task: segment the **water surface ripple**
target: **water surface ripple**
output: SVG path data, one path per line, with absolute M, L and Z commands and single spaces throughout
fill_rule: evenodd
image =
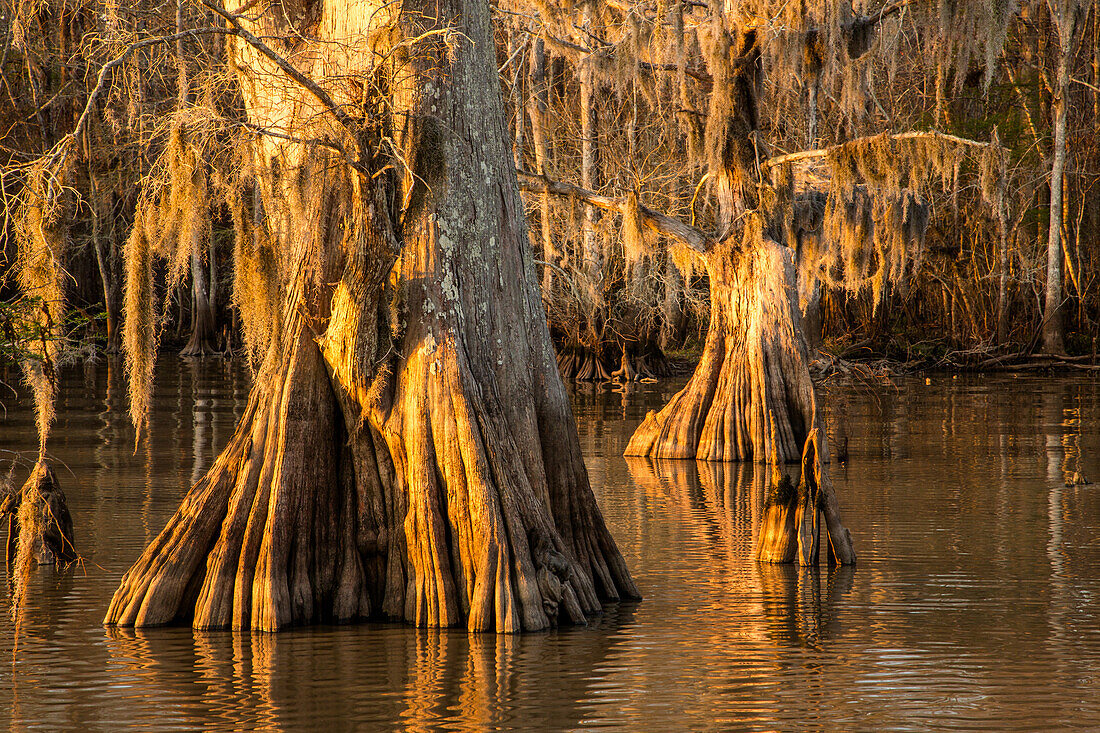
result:
M 5 612 L 0 623 L 0 719 L 12 730 L 580 730 L 1045 730 L 1100 727 L 1100 485 L 1065 485 L 1077 474 L 1100 481 L 1100 381 L 994 377 L 906 379 L 868 389 L 830 386 L 826 409 L 849 422 L 850 460 L 831 469 L 860 560 L 857 567 L 834 570 L 758 565 L 750 559 L 760 480 L 751 466 L 625 459 L 620 455 L 636 423 L 670 396 L 676 384 L 622 389 L 578 385 L 573 403 L 595 492 L 646 600 L 611 606 L 587 628 L 509 637 L 416 629 L 397 624 L 301 629 L 276 635 L 194 632 L 189 629 L 110 630 L 99 623 L 118 580 L 228 439 L 248 393 L 247 375 L 221 362 L 169 364 L 158 376 L 150 440 L 134 448 L 118 366 L 103 362 L 66 374 L 51 450 L 76 523 L 77 545 L 88 561 L 83 571 L 36 570 L 18 626 Z M 0 460 L 35 447 L 29 401 L 8 398 L 0 418 Z

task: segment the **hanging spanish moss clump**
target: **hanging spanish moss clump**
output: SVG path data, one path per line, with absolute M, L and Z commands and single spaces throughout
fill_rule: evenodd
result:
M 947 74 L 952 73 L 954 91 L 958 93 L 974 71 L 983 73 L 982 88 L 988 91 L 997 60 L 1006 38 L 1009 25 L 1020 5 L 1019 0 L 990 0 L 986 2 L 968 2 L 957 0 L 940 0 L 922 11 L 935 13 L 939 32 L 929 47 L 939 75 L 946 80 Z M 981 67 L 974 70 L 975 63 Z
M 250 367 L 255 370 L 281 329 L 279 304 L 283 295 L 278 288 L 279 281 L 275 250 L 268 231 L 245 206 L 239 191 L 234 189 L 228 197 L 227 205 L 233 220 L 235 236 L 233 252 L 234 271 L 232 296 L 234 304 L 240 314 L 242 335 Z
M 196 261 L 200 264 L 211 235 L 211 180 L 202 153 L 208 137 L 191 131 L 180 121 L 173 119 L 168 130 L 166 143 L 148 176 L 136 209 L 132 227 L 124 248 L 125 274 L 122 335 L 132 420 L 139 440 L 146 423 L 156 357 L 168 301 L 190 271 L 194 272 Z M 154 283 L 154 261 L 157 257 L 166 263 L 164 302 L 157 308 Z M 238 175 L 215 171 L 224 190 L 237 186 Z M 243 224 L 238 233 L 246 233 Z
M 962 169 L 973 170 L 980 178 L 983 194 L 997 221 L 1004 221 L 1004 191 L 1007 168 L 1004 152 L 995 133 L 991 142 L 984 144 L 937 133 L 910 133 L 892 136 L 885 133 L 829 148 L 823 157 L 829 187 L 819 233 L 810 232 L 800 255 L 800 270 L 806 276 L 819 276 L 827 285 L 854 293 L 870 287 L 876 309 L 888 284 L 902 281 L 921 266 L 931 201 L 937 189 L 957 189 Z
M 124 247 L 125 277 L 122 338 L 128 387 L 131 420 L 136 429 L 135 448 L 147 423 L 155 360 L 160 332 L 153 295 L 153 242 L 156 238 L 155 215 L 146 204 L 138 204 L 130 235 Z
M 1006 235 L 1008 214 L 1007 206 L 1008 154 L 1000 142 L 998 131 L 995 127 L 991 135 L 990 142 L 981 155 L 979 184 L 983 200 L 993 211 L 1002 238 Z
M 159 235 L 155 242 L 155 253 L 168 262 L 168 290 L 174 289 L 185 277 L 192 257 L 200 256 L 210 235 L 209 193 L 204 163 L 199 157 L 187 131 L 181 124 L 173 124 L 170 130 L 167 146 L 161 155 L 160 164 L 165 167 L 155 213 Z
M 57 375 L 64 353 L 62 348 L 66 274 L 64 260 L 68 247 L 68 196 L 65 190 L 65 170 L 53 171 L 44 161 L 29 169 L 15 219 L 17 250 L 16 274 L 19 288 L 30 311 L 29 318 L 34 327 L 33 337 L 26 343 L 20 362 L 24 377 L 34 396 L 40 456 L 44 456 L 46 441 L 55 416 L 54 405 L 57 387 Z

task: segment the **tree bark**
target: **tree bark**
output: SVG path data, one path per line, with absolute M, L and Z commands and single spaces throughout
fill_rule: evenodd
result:
M 198 628 L 277 630 L 295 624 L 377 617 L 403 619 L 422 626 L 463 626 L 474 631 L 538 630 L 557 623 L 581 623 L 606 600 L 638 597 L 637 589 L 599 513 L 581 457 L 579 441 L 546 327 L 517 186 L 493 52 L 488 6 L 483 0 L 415 1 L 399 9 L 389 4 L 365 8 L 330 2 L 322 8 L 314 79 L 335 58 L 337 75 L 365 68 L 374 57 L 346 40 L 374 36 L 384 23 L 402 60 L 389 80 L 389 128 L 412 169 L 400 180 L 385 162 L 376 176 L 361 157 L 350 166 L 305 144 L 268 137 L 258 140 L 256 156 L 267 224 L 280 250 L 287 287 L 281 328 L 265 359 L 238 430 L 207 475 L 195 485 L 170 523 L 125 577 L 106 615 L 107 624 L 142 625 L 187 622 Z M 266 128 L 303 126 L 326 115 L 349 127 L 322 93 L 291 83 L 257 47 L 235 42 L 234 54 L 252 122 Z M 271 38 L 281 19 L 262 15 L 253 37 Z M 337 130 L 342 145 L 356 144 Z

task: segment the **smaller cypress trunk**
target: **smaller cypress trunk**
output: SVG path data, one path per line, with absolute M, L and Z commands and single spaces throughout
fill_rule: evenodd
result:
M 105 350 L 109 354 L 117 354 L 120 349 L 119 312 L 119 281 L 116 264 L 117 258 L 117 246 L 114 240 L 115 234 L 113 219 L 109 235 L 110 247 L 105 253 L 103 238 L 99 223 L 98 213 L 93 218 L 93 231 L 92 236 L 94 253 L 102 287 L 107 336 Z M 96 184 L 93 177 L 89 171 L 94 200 L 96 200 Z
M 711 288 L 711 324 L 703 354 L 690 382 L 658 413 L 650 412 L 632 437 L 624 454 L 632 456 L 769 463 L 775 467 L 756 556 L 763 561 L 817 563 L 817 517 L 822 513 L 828 530 L 830 558 L 844 564 L 855 563 L 855 554 L 824 464 L 828 454 L 824 429 L 808 368 L 808 348 L 803 333 L 797 300 L 796 273 L 791 250 L 749 230 L 742 242 L 730 238 L 717 244 L 705 257 Z M 778 470 L 778 465 L 802 460 L 799 490 Z
M 192 301 L 190 335 L 187 343 L 180 353 L 183 357 L 198 357 L 216 354 L 216 322 L 214 305 L 210 298 L 205 269 L 199 254 L 194 254 L 191 259 L 192 285 L 191 289 Z
M 68 564 L 77 558 L 73 541 L 73 524 L 64 494 L 53 471 L 44 460 L 40 460 L 20 490 L 6 495 L 0 505 L 0 519 L 5 519 L 7 526 L 6 562 L 10 579 L 16 573 L 27 568 L 22 566 L 32 562 L 39 564 Z

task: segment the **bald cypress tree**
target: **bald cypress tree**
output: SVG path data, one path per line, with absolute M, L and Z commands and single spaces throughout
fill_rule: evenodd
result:
M 868 289 L 877 303 L 888 285 L 907 277 L 919 266 L 932 189 L 956 186 L 961 168 L 981 178 L 983 195 L 997 213 L 1003 212 L 1003 154 L 995 139 L 987 144 L 926 130 L 859 136 L 874 94 L 866 65 L 870 54 L 880 48 L 879 30 L 909 8 L 909 2 L 892 2 L 864 16 L 843 1 L 815 4 L 757 1 L 698 8 L 689 32 L 681 9 L 668 25 L 687 34 L 687 40 L 668 44 L 671 58 L 648 57 L 647 68 L 674 70 L 681 87 L 690 78 L 707 82 L 705 125 L 685 131 L 705 173 L 695 192 L 709 191 L 713 214 L 711 226 L 704 229 L 638 205 L 637 196 L 612 197 L 535 176 L 524 177 L 533 192 L 545 187 L 622 214 L 625 242 L 631 225 L 664 234 L 674 260 L 687 275 L 706 273 L 710 291 L 709 331 L 700 361 L 687 385 L 661 410 L 649 413 L 629 442 L 626 455 L 725 461 L 750 460 L 773 465 L 756 556 L 766 561 L 817 563 L 820 525 L 826 526 L 829 559 L 848 564 L 856 559 L 826 467 L 829 451 L 811 375 L 802 318 L 819 283 L 856 293 Z M 936 39 L 935 62 L 964 76 L 968 65 L 997 48 L 1013 6 L 969 8 L 951 4 L 917 19 Z M 779 155 L 772 151 L 765 116 L 779 107 L 776 98 L 800 94 L 808 149 Z M 835 106 L 849 135 L 832 146 L 816 147 L 820 89 L 833 89 Z M 782 80 L 767 99 L 764 84 L 769 75 Z M 791 475 L 782 466 L 790 462 L 799 466 Z
M 123 580 L 105 617 L 108 624 L 143 626 L 186 621 L 197 628 L 278 629 L 294 624 L 384 616 L 432 626 L 464 626 L 472 630 L 520 631 L 583 621 L 605 601 L 639 595 L 595 503 L 541 309 L 497 82 L 488 6 L 480 0 L 393 4 L 333 0 L 217 11 L 232 32 L 229 53 L 245 105 L 248 149 L 238 179 L 224 189 L 237 229 L 235 290 L 258 367 L 245 414 L 226 448 Z M 156 222 L 176 186 L 192 186 L 184 175 L 147 200 L 129 243 L 126 336 L 139 425 L 144 418 L 152 355 L 149 333 L 151 254 Z

